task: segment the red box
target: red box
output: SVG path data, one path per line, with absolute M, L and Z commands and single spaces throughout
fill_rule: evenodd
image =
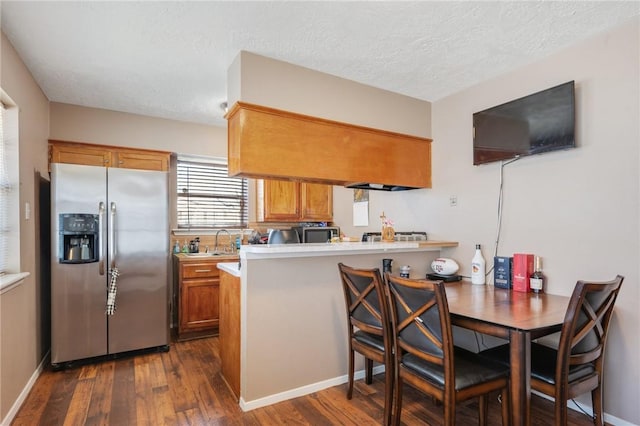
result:
M 534 272 L 534 254 L 527 254 L 517 253 L 513 255 L 513 274 L 512 285 L 513 291 L 526 292 L 530 292 L 529 279 L 530 275 Z

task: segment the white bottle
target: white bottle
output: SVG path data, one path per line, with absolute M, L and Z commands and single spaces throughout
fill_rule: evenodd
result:
M 472 284 L 483 285 L 485 284 L 485 269 L 486 263 L 481 251 L 481 245 L 477 243 L 475 254 L 472 260 L 471 268 L 472 268 L 471 276 L 471 280 Z

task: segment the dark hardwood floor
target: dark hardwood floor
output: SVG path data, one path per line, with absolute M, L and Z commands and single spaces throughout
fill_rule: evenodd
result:
M 46 370 L 40 377 L 11 425 L 277 425 L 377 425 L 382 421 L 384 383 L 382 375 L 377 376 L 370 387 L 361 380 L 356 382 L 353 400 L 346 400 L 346 384 L 331 388 L 302 397 L 243 413 L 221 377 L 218 338 L 207 338 L 172 344 L 169 352 L 143 355 L 72 368 L 57 372 Z M 442 425 L 442 408 L 408 386 L 404 392 L 402 423 L 406 425 Z M 553 425 L 553 403 L 534 396 L 532 407 L 532 425 Z M 477 401 L 470 401 L 460 405 L 457 412 L 457 425 L 477 425 Z M 500 408 L 496 398 L 492 398 L 489 409 L 490 425 L 500 425 Z M 588 417 L 570 410 L 569 424 L 579 426 L 592 424 Z

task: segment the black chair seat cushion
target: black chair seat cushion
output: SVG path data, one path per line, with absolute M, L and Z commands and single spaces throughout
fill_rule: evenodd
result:
M 540 344 L 531 342 L 531 377 L 544 382 L 555 385 L 555 372 L 558 353 L 556 349 Z M 505 365 L 509 365 L 509 345 L 505 344 L 481 352 L 480 356 L 490 360 L 499 362 Z M 569 371 L 568 379 L 569 383 L 582 379 L 595 373 L 595 367 L 591 364 L 584 364 L 571 367 Z
M 382 336 L 375 335 L 358 330 L 354 333 L 353 338 L 359 342 L 377 349 L 382 352 L 384 352 L 384 344 Z
M 473 385 L 496 379 L 508 375 L 510 369 L 506 365 L 482 358 L 474 353 L 458 347 L 454 347 L 455 359 L 455 390 L 461 390 Z M 444 367 L 427 362 L 412 354 L 405 354 L 402 359 L 402 365 L 409 370 L 414 373 L 421 376 L 439 387 L 444 388 Z
M 555 384 L 555 378 L 556 362 L 558 354 L 557 350 L 541 344 L 532 343 L 531 350 L 532 363 L 531 370 L 532 377 L 550 384 Z M 573 382 L 594 374 L 596 368 L 591 364 L 583 364 L 570 367 L 568 377 L 569 384 Z

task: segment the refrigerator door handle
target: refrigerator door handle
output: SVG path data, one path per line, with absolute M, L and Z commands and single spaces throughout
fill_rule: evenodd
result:
M 110 232 L 108 244 L 109 246 L 109 250 L 110 268 L 112 269 L 116 267 L 116 263 L 115 258 L 116 254 L 115 239 L 115 226 L 116 206 L 116 202 L 111 202 L 110 207 L 110 221 L 109 228 Z
M 105 275 L 104 260 L 104 253 L 103 246 L 104 242 L 103 229 L 103 223 L 105 211 L 105 203 L 100 201 L 99 205 L 98 226 L 98 245 L 99 267 L 99 275 Z

